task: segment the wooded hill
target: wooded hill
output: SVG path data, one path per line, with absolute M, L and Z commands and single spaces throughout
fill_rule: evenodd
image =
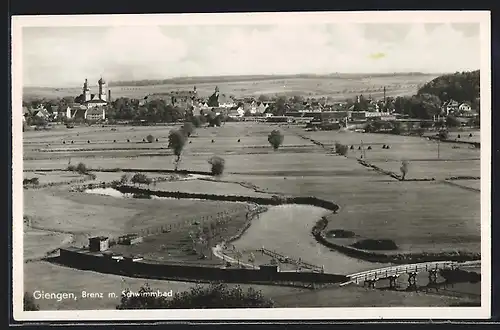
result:
M 480 94 L 480 70 L 475 70 L 477 71 L 460 72 L 440 76 L 423 85 L 418 91 L 418 95 L 427 94 L 437 95 L 441 101 L 445 102 L 450 100 L 454 100 L 460 103 L 463 102 L 470 102 L 473 109 L 478 109 Z

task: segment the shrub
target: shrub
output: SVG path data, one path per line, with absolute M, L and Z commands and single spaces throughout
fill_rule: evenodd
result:
M 284 140 L 284 137 L 282 133 L 278 130 L 273 130 L 268 136 L 268 142 L 270 143 L 274 150 L 277 150 L 282 144 Z
M 438 135 L 439 139 L 444 140 L 448 139 L 448 135 L 449 135 L 447 130 L 442 130 L 440 131 L 439 131 Z
M 154 142 L 154 138 L 150 133 L 146 138 L 146 139 L 148 143 L 152 143 Z
M 39 178 L 35 178 L 37 177 L 29 179 L 24 179 L 23 181 L 23 185 L 31 184 L 35 185 L 39 185 Z
M 471 272 L 463 270 L 457 269 L 441 269 L 440 271 L 440 275 L 449 283 L 458 283 L 462 282 L 477 283 L 481 281 L 481 275 L 475 272 Z
M 338 142 L 336 142 L 335 145 L 335 151 L 336 153 L 341 155 L 346 156 L 348 152 L 348 148 L 349 149 L 347 145 L 344 145 Z
M 212 175 L 218 176 L 223 174 L 225 166 L 225 160 L 222 158 L 218 156 L 214 156 L 209 159 L 208 162 L 211 166 L 211 171 Z
M 188 137 L 192 136 L 191 135 L 194 131 L 194 125 L 190 122 L 185 122 L 182 127 L 181 129 L 184 134 Z
M 201 121 L 200 116 L 194 116 L 191 118 L 191 122 L 195 128 L 197 128 L 201 127 L 202 123 L 202 119 Z
M 152 183 L 152 180 L 142 173 L 137 173 L 131 178 L 131 182 L 134 184 L 144 184 L 148 185 Z
M 402 132 L 401 126 L 399 125 L 394 125 L 394 127 L 390 130 L 391 134 L 398 135 L 400 135 Z
M 119 183 L 124 184 L 126 184 L 130 179 L 129 175 L 127 174 L 123 174 L 120 179 Z
M 88 170 L 85 164 L 81 162 L 76 166 L 76 171 L 81 174 L 85 174 L 89 171 Z
M 367 250 L 397 250 L 398 248 L 395 242 L 389 239 L 365 239 L 352 244 L 352 246 L 358 249 Z
M 350 238 L 355 237 L 355 233 L 351 231 L 339 229 L 335 229 L 337 230 L 331 230 L 326 233 L 326 236 L 330 238 Z
M 179 309 L 222 308 L 244 308 L 267 307 L 273 307 L 274 303 L 272 300 L 264 297 L 261 292 L 251 288 L 245 291 L 238 285 L 234 287 L 230 288 L 225 284 L 214 283 L 207 287 L 198 285 L 187 291 L 175 293 L 174 298 L 154 295 L 158 290 L 152 290 L 147 284 L 140 289 L 138 295 L 127 296 L 127 294 L 122 295 L 121 303 L 115 308 L 120 309 L 164 309 L 168 308 Z

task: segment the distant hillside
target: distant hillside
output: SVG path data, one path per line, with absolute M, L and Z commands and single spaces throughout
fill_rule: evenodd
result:
M 147 80 L 125 81 L 113 81 L 109 83 L 109 85 L 118 87 L 125 86 L 141 86 L 179 84 L 179 85 L 190 84 L 188 83 L 195 84 L 226 82 L 264 81 L 265 80 L 294 79 L 300 78 L 303 79 L 320 79 L 343 78 L 352 78 L 350 79 L 371 77 L 374 78 L 380 77 L 411 76 L 427 76 L 428 74 L 417 72 L 410 72 L 406 73 L 388 73 L 366 74 L 351 74 L 335 73 L 318 75 L 320 74 L 305 74 L 283 75 L 237 75 L 215 76 L 187 77 L 181 77 L 158 80 Z
M 307 97 L 329 97 L 336 100 L 341 100 L 354 97 L 360 94 L 377 98 L 383 97 L 385 87 L 387 96 L 397 96 L 414 95 L 418 90 L 424 84 L 440 75 L 438 74 L 403 73 L 405 74 L 343 74 L 319 75 L 294 75 L 289 78 L 282 76 L 240 76 L 179 78 L 167 80 L 171 83 L 155 83 L 151 80 L 149 85 L 137 81 L 118 86 L 110 83 L 112 98 L 124 97 L 142 99 L 149 94 L 162 93 L 179 90 L 191 90 L 196 86 L 199 97 L 209 97 L 213 92 L 216 85 L 221 93 L 227 96 L 244 97 L 258 97 L 262 95 L 274 96 L 281 95 L 291 96 L 300 95 Z M 44 98 L 51 99 L 69 96 L 75 97 L 81 93 L 81 86 L 76 86 L 69 88 L 47 88 L 25 87 L 23 91 L 23 100 Z
M 459 72 L 452 74 L 448 74 L 440 76 L 423 85 L 418 91 L 418 95 L 425 94 L 432 94 L 438 96 L 441 101 L 448 101 L 452 99 L 458 102 L 468 102 L 475 104 L 480 99 L 480 70 L 464 72 Z

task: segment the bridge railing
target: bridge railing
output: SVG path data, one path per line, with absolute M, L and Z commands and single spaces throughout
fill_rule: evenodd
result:
M 357 283 L 361 280 L 369 280 L 385 278 L 392 276 L 395 276 L 406 273 L 426 271 L 441 269 L 452 268 L 459 265 L 458 263 L 454 262 L 445 261 L 443 262 L 420 263 L 418 264 L 404 265 L 389 267 L 373 270 L 361 272 L 349 275 L 348 276 L 351 280 Z
M 269 250 L 261 247 L 260 251 L 264 254 L 265 254 L 274 258 L 281 259 L 289 260 L 290 263 L 294 264 L 299 265 L 305 268 L 311 269 L 314 271 L 322 272 L 323 268 L 319 266 L 311 264 L 301 260 L 297 260 L 293 258 L 286 256 L 275 251 Z

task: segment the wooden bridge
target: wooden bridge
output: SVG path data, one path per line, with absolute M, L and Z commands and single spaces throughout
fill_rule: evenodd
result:
M 295 259 L 284 255 L 275 251 L 270 250 L 263 247 L 258 251 L 265 255 L 267 255 L 271 257 L 277 261 L 282 263 L 286 263 L 295 265 L 300 268 L 309 269 L 315 272 L 323 273 L 324 271 L 323 267 L 321 266 L 314 265 L 301 260 L 302 259 Z
M 400 275 L 405 274 L 409 276 L 408 280 L 409 286 L 416 287 L 416 274 L 423 272 L 429 272 L 429 283 L 436 283 L 438 270 L 443 269 L 452 269 L 475 268 L 480 267 L 482 261 L 479 260 L 475 261 L 463 262 L 443 261 L 429 262 L 423 263 L 400 265 L 365 271 L 348 275 L 347 276 L 350 280 L 340 285 L 342 286 L 353 283 L 367 285 L 373 288 L 378 280 L 389 279 L 391 287 L 395 286 L 396 280 Z

